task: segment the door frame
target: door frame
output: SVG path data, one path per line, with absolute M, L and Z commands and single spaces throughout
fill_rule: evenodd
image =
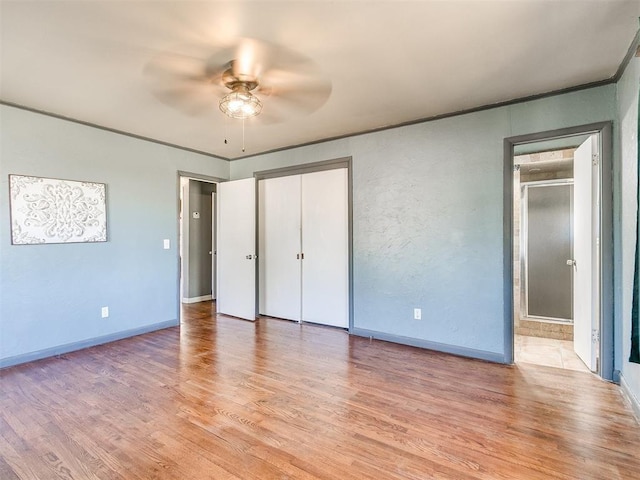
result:
M 185 239 L 181 230 L 181 220 L 180 216 L 184 205 L 181 204 L 181 182 L 182 178 L 189 179 L 211 183 L 220 183 L 228 180 L 219 177 L 215 177 L 186 171 L 178 170 L 176 174 L 176 237 L 175 248 L 176 252 L 175 256 L 177 265 L 177 277 L 176 281 L 177 289 L 177 309 L 176 316 L 181 322 L 182 302 L 182 287 L 181 282 L 183 274 L 182 269 L 182 262 L 184 243 L 188 243 L 188 235 L 186 236 L 187 242 L 184 242 Z M 183 245 L 179 244 L 182 236 Z M 185 260 L 188 260 L 188 252 Z M 184 270 L 188 273 L 188 267 Z
M 513 189 L 514 146 L 572 136 L 591 134 L 599 134 L 599 162 L 598 166 L 600 207 L 599 211 L 600 219 L 599 231 L 600 237 L 600 245 L 598 249 L 598 255 L 600 259 L 600 293 L 599 312 L 600 333 L 599 352 L 600 364 L 597 374 L 607 380 L 614 381 L 614 332 L 613 311 L 614 307 L 613 290 L 613 180 L 612 176 L 613 166 L 612 122 L 608 121 L 504 138 L 503 144 L 503 264 L 504 334 L 504 363 L 514 364 L 514 318 L 513 314 L 514 296 L 513 267 Z
M 348 239 L 348 304 L 348 331 L 351 333 L 354 327 L 353 282 L 353 187 L 352 156 L 322 161 L 314 162 L 273 169 L 253 172 L 256 180 L 256 212 L 258 212 L 259 208 L 258 182 L 265 179 L 316 172 L 342 168 L 347 168 L 347 203 L 348 227 L 347 231 Z M 259 217 L 260 216 L 256 213 L 256 251 L 258 251 Z M 256 304 L 259 304 L 259 287 L 258 283 L 259 275 L 259 271 L 256 271 Z M 256 262 L 256 268 L 259 268 L 259 262 Z
M 212 211 L 212 240 L 211 263 L 212 273 L 211 277 L 212 287 L 212 300 L 216 301 L 217 295 L 217 223 L 217 192 L 213 191 L 211 195 Z

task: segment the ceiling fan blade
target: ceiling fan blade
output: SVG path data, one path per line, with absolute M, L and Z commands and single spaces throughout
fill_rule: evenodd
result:
M 320 71 L 303 73 L 298 71 L 293 71 L 278 69 L 273 69 L 265 73 L 261 78 L 260 83 L 261 89 L 269 90 L 271 93 L 278 92 L 282 94 L 293 91 L 305 91 L 309 92 L 313 91 L 331 93 L 331 82 Z
M 198 116 L 217 109 L 217 103 L 215 100 L 216 96 L 212 94 L 210 90 L 205 90 L 201 88 L 195 90 L 192 85 L 184 87 L 174 87 L 166 89 L 157 89 L 152 92 L 161 102 L 174 108 L 190 116 Z
M 269 47 L 265 43 L 259 42 L 253 39 L 242 39 L 236 49 L 233 68 L 236 75 L 251 76 L 255 78 L 260 78 L 268 66 L 270 53 L 269 50 L 273 51 L 273 47 Z
M 277 110 L 278 114 L 273 117 L 292 118 L 310 114 L 324 105 L 330 96 L 332 89 L 331 82 L 322 76 L 316 76 L 281 70 L 271 70 L 264 75 L 259 87 L 258 96 L 264 96 L 264 108 L 260 116 L 272 110 Z M 270 121 L 264 123 L 275 123 Z
M 152 93 L 162 102 L 193 116 L 208 111 L 210 105 L 214 105 L 238 83 L 246 85 L 258 98 L 265 99 L 265 107 L 260 115 L 261 123 L 276 123 L 313 112 L 324 104 L 331 93 L 331 83 L 311 59 L 281 46 L 249 38 L 238 39 L 235 45 L 214 46 L 200 45 L 176 47 L 176 52 L 165 52 L 153 57 L 143 69 Z
M 224 88 L 221 83 L 222 68 L 217 73 L 210 70 L 205 60 L 190 55 L 167 52 L 155 56 L 143 67 L 143 74 L 148 87 L 154 96 L 163 103 L 189 115 L 200 115 L 208 111 L 220 96 L 224 94 Z
M 144 66 L 143 71 L 144 76 L 149 80 L 154 81 L 176 81 L 183 80 L 204 81 L 208 78 L 209 74 L 206 70 L 206 64 L 200 59 L 185 55 L 170 53 L 163 53 L 154 57 Z
M 255 125 L 270 125 L 282 123 L 286 121 L 291 119 L 290 113 L 286 109 L 275 107 L 273 108 L 263 109 L 260 115 L 251 118 L 251 119 Z

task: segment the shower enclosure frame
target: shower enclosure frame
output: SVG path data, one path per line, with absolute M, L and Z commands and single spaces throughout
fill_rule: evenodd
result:
M 520 274 L 521 278 L 520 291 L 520 318 L 524 320 L 533 320 L 543 322 L 564 324 L 569 325 L 573 325 L 573 303 L 570 298 L 571 313 L 570 318 L 550 317 L 539 315 L 534 315 L 529 313 L 529 262 L 528 253 L 529 249 L 528 228 L 529 224 L 528 219 L 528 193 L 530 188 L 535 188 L 551 186 L 570 186 L 570 208 L 569 213 L 571 250 L 569 259 L 573 257 L 573 198 L 572 198 L 574 182 L 572 178 L 563 178 L 561 179 L 551 179 L 538 181 L 524 182 L 520 185 L 521 194 L 520 215 Z M 570 295 L 573 296 L 573 275 L 571 275 Z

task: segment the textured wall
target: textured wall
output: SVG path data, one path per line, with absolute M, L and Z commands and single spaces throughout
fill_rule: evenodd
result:
M 500 356 L 504 353 L 502 208 L 503 139 L 507 137 L 615 119 L 615 86 L 611 85 L 454 117 L 317 144 L 231 162 L 232 179 L 244 178 L 256 171 L 347 156 L 353 157 L 353 205 L 354 327 L 406 338 L 475 350 Z M 413 307 L 422 307 L 422 321 L 413 320 Z
M 617 87 L 617 103 L 620 122 L 620 171 L 618 180 L 621 186 L 616 199 L 621 201 L 621 228 L 621 268 L 619 272 L 616 293 L 621 294 L 620 308 L 616 312 L 616 320 L 621 327 L 622 336 L 621 355 L 616 355 L 616 368 L 619 368 L 625 381 L 636 397 L 636 402 L 640 401 L 640 365 L 629 362 L 631 329 L 631 315 L 633 278 L 637 212 L 635 203 L 638 195 L 638 172 L 637 168 L 638 158 L 638 100 L 640 84 L 640 57 L 632 59 Z
M 503 137 L 615 119 L 615 86 L 607 86 L 446 119 L 337 140 L 232 162 L 230 168 L 226 162 L 5 106 L 1 106 L 0 209 L 0 358 L 6 358 L 177 319 L 177 169 L 225 178 L 244 178 L 256 171 L 347 156 L 353 156 L 354 260 L 354 321 L 357 328 L 503 355 L 502 147 Z M 9 173 L 107 182 L 109 243 L 10 247 L 7 183 Z M 112 314 L 107 320 L 100 319 L 100 306 L 109 305 Z M 414 306 L 424 309 L 421 322 L 411 319 Z M 162 238 L 172 240 L 172 251 L 162 250 Z
M 178 301 L 177 208 L 177 170 L 183 170 L 226 178 L 228 174 L 228 162 L 152 143 L 7 106 L 0 106 L 0 263 L 0 360 L 167 322 L 177 322 Z M 10 245 L 8 178 L 10 173 L 107 183 L 108 239 L 107 243 L 18 246 Z M 102 320 L 100 313 L 101 306 L 110 306 L 110 317 Z M 163 239 L 171 239 L 171 250 L 163 250 Z

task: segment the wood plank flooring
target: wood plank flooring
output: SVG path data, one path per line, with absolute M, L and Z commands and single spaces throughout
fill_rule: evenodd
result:
M 213 303 L 186 305 L 184 325 L 0 371 L 0 479 L 26 479 L 223 479 L 582 479 L 640 479 L 640 428 L 617 388 L 587 373 L 533 365 L 503 366 L 347 335 L 344 331 L 271 319 L 252 323 L 215 314 Z

